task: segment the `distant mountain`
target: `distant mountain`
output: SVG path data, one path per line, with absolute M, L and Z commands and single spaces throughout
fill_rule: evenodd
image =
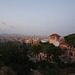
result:
M 33 38 L 43 38 L 48 39 L 48 36 L 42 36 L 30 35 L 26 35 L 18 34 L 14 34 L 2 33 L 4 34 L 0 34 L 0 36 L 5 37 L 20 37 Z
M 0 36 L 23 36 L 25 35 L 18 34 L 14 34 L 2 33 L 4 34 L 0 34 Z

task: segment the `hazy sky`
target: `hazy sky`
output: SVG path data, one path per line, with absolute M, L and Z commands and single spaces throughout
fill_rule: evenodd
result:
M 0 0 L 0 33 L 17 33 L 27 35 L 45 35 L 43 36 L 47 35 L 48 36 L 53 33 L 57 33 L 61 35 L 66 35 L 71 33 L 75 33 L 75 0 Z

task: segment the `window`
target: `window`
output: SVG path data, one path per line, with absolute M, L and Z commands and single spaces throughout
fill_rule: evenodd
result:
M 55 39 L 55 37 L 51 37 L 51 39 Z
M 68 53 L 70 54 L 68 55 L 73 56 L 73 53 L 71 52 Z
M 65 51 L 63 51 L 62 54 L 65 54 Z
M 56 38 L 59 39 L 59 37 Z

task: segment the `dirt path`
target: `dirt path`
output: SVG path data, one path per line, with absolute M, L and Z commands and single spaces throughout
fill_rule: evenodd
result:
M 33 71 L 34 75 L 43 75 L 37 70 L 35 70 Z

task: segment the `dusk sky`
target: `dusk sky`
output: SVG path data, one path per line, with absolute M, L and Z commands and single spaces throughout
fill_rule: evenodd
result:
M 64 36 L 65 35 L 72 34 L 70 33 L 75 33 L 75 0 L 0 0 L 0 33 L 7 33 L 11 34 L 12 33 L 19 34 L 30 35 L 34 35 L 49 36 L 50 34 L 57 33 L 60 35 Z

